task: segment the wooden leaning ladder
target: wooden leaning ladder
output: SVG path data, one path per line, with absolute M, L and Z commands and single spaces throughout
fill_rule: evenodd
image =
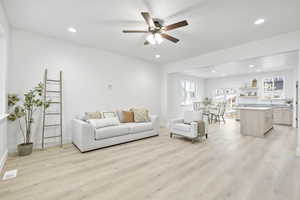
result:
M 45 144 L 45 140 L 55 138 L 60 138 L 60 142 L 61 148 L 63 144 L 62 131 L 62 71 L 60 71 L 60 75 L 59 80 L 48 79 L 48 73 L 47 69 L 45 69 L 44 76 L 44 93 L 43 97 L 45 102 L 47 101 L 47 97 L 52 97 L 49 95 L 54 94 L 58 94 L 59 96 L 58 95 L 59 100 L 57 101 L 50 101 L 50 106 L 51 108 L 51 104 L 55 104 L 59 105 L 59 112 L 47 112 L 47 110 L 44 105 L 43 110 L 43 121 L 42 140 L 42 147 L 44 150 Z M 60 133 L 59 135 L 51 136 L 46 136 L 46 129 L 50 127 L 59 127 L 60 129 Z M 59 123 L 53 124 L 48 124 L 46 123 L 47 119 L 47 116 L 58 116 L 59 118 Z M 55 84 L 59 85 L 59 90 L 49 90 L 48 88 L 49 84 Z

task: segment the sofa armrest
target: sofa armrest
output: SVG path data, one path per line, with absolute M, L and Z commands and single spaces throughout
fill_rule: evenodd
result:
M 194 137 L 197 137 L 198 135 L 198 123 L 196 122 L 191 122 L 190 127 L 191 125 L 191 132 Z
M 90 124 L 81 120 L 77 119 L 73 119 L 72 122 L 72 142 L 82 151 L 86 150 L 85 149 L 85 146 L 89 145 L 90 142 L 94 140 L 94 127 Z
M 149 115 L 150 119 L 151 123 L 152 121 L 153 127 L 154 129 L 157 134 L 159 134 L 160 126 L 159 117 L 156 115 Z

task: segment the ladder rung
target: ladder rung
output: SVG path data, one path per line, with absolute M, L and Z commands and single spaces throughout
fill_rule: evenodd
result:
M 61 137 L 60 135 L 58 136 L 52 136 L 44 137 L 44 139 L 56 138 Z
M 47 125 L 44 125 L 44 127 L 49 127 L 62 126 L 59 124 L 51 124 Z
M 51 102 L 51 101 L 48 103 L 53 104 L 58 104 L 62 102 Z
M 45 113 L 45 115 L 60 115 L 60 113 Z
M 45 81 L 52 82 L 60 82 L 60 80 L 49 79 Z
M 56 91 L 48 90 L 45 92 L 54 93 L 60 93 L 60 91 Z

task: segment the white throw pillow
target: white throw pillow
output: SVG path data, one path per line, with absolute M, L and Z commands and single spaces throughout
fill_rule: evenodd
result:
M 184 111 L 184 123 L 188 123 L 188 124 L 194 121 L 199 121 L 203 119 L 202 112 L 198 111 Z
M 111 126 L 115 126 L 120 124 L 119 119 L 116 117 L 112 118 L 108 118 L 96 119 L 91 119 L 87 120 L 90 124 L 96 128 L 101 128 Z
M 115 112 L 102 112 L 103 119 L 104 118 L 113 118 L 117 117 Z

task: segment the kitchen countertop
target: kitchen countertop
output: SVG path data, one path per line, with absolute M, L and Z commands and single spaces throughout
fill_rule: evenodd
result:
M 270 107 L 235 107 L 235 109 L 242 110 L 253 110 L 262 111 L 271 110 L 274 108 Z
M 291 108 L 292 110 L 293 106 L 292 105 L 284 104 L 239 104 L 241 105 L 236 105 L 236 107 L 265 107 L 280 108 Z

